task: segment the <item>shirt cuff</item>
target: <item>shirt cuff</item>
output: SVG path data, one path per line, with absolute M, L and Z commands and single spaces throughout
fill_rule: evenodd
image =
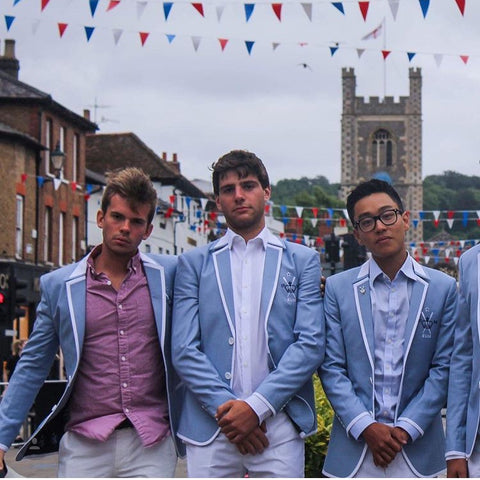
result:
M 7 452 L 9 449 L 8 447 L 3 444 L 0 443 L 0 450 L 5 451 L 3 452 Z
M 413 425 L 411 423 L 404 421 L 400 420 L 394 425 L 397 427 L 401 428 L 406 431 L 409 435 L 411 439 L 412 442 L 416 441 L 421 435 L 422 437 L 422 432 Z
M 254 411 L 257 415 L 259 419 L 259 425 L 267 418 L 275 414 L 275 413 L 271 408 L 269 404 L 265 401 L 261 395 L 254 393 L 244 400 Z
M 376 423 L 369 413 L 366 412 L 358 418 L 350 427 L 346 434 L 350 434 L 355 440 L 358 440 L 363 431 L 371 424 Z
M 454 451 L 448 451 L 450 452 L 446 452 L 445 458 L 447 462 L 449 460 L 460 459 L 466 459 L 466 454 L 462 452 Z

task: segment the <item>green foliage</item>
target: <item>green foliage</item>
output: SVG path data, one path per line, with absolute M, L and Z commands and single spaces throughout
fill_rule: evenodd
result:
M 325 458 L 327 451 L 334 414 L 324 392 L 317 374 L 314 374 L 313 381 L 314 379 L 315 398 L 318 428 L 316 434 L 307 438 L 305 445 L 305 476 L 308 478 L 315 478 L 322 477 L 322 471 Z

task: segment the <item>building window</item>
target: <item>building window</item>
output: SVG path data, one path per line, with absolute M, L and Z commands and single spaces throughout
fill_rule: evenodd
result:
M 52 207 L 45 207 L 44 230 L 44 258 L 45 262 L 53 263 L 53 259 L 52 224 Z
M 71 257 L 73 263 L 77 260 L 77 252 L 78 226 L 79 224 L 78 217 L 74 216 L 73 218 L 72 225 L 72 237 L 71 248 L 72 246 Z
M 61 212 L 59 216 L 59 227 L 58 250 L 58 265 L 64 265 L 64 251 L 65 231 L 65 224 L 66 226 L 65 217 L 65 213 Z
M 23 243 L 24 221 L 24 197 L 21 195 L 16 195 L 16 238 L 15 251 L 16 257 L 20 259 L 23 258 Z
M 393 164 L 393 141 L 391 136 L 389 132 L 383 129 L 381 129 L 376 131 L 373 137 L 372 148 L 372 157 L 374 166 L 378 168 L 391 167 Z
M 149 244 L 145 244 L 145 253 L 151 253 L 151 245 Z
M 59 142 L 60 150 L 64 153 L 66 153 L 65 149 L 66 141 L 65 143 L 66 135 L 66 129 L 62 126 L 61 128 L 60 126 L 59 137 Z M 65 162 L 63 167 L 60 171 L 60 178 L 62 179 L 64 178 Z M 66 160 L 66 155 L 65 158 Z
M 50 153 L 53 149 L 52 144 L 52 121 L 49 119 L 46 120 L 45 129 L 45 147 L 47 148 L 45 152 L 45 170 L 47 174 L 51 173 Z
M 73 181 L 78 182 L 79 180 L 80 165 L 79 164 L 80 157 L 79 150 L 79 142 L 80 144 L 79 136 L 78 134 L 74 134 L 73 138 L 72 165 L 73 169 L 72 176 Z

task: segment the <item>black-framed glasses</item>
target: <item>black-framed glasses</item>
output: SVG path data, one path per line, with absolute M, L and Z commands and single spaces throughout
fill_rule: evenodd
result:
M 403 213 L 400 209 L 389 209 L 384 211 L 380 215 L 374 216 L 367 216 L 362 218 L 358 221 L 354 223 L 354 228 L 359 228 L 363 232 L 369 232 L 374 230 L 376 226 L 376 223 L 379 219 L 385 226 L 389 226 L 395 224 L 399 215 Z

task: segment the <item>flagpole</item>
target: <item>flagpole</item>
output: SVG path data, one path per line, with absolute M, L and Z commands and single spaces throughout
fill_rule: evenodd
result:
M 384 94 L 383 96 L 385 100 L 386 94 L 386 59 L 384 59 L 383 64 L 383 90 Z M 383 50 L 386 51 L 386 32 L 387 34 L 386 27 L 386 17 L 384 17 L 383 22 L 383 27 L 384 31 L 383 38 Z

